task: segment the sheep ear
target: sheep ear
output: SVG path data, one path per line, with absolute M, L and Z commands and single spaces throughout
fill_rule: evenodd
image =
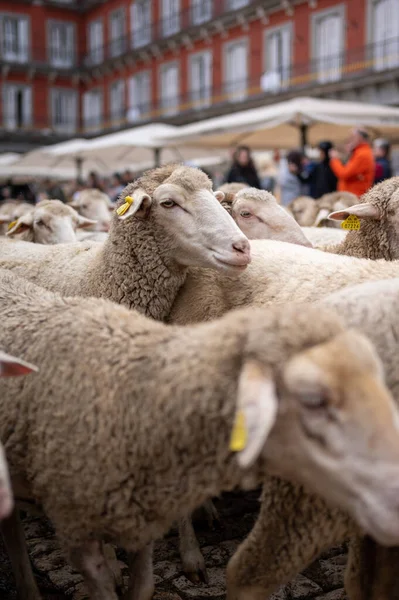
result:
M 239 378 L 236 416 L 230 442 L 230 450 L 237 452 L 237 460 L 241 468 L 248 468 L 254 463 L 261 453 L 267 438 L 276 420 L 278 407 L 278 401 L 274 381 L 270 373 L 256 361 L 248 360 L 244 364 Z
M 36 372 L 39 370 L 35 366 L 22 360 L 10 355 L 0 351 L 0 377 L 5 377 L 21 375 L 28 374 L 34 371 Z
M 343 210 L 336 211 L 329 214 L 328 218 L 332 220 L 344 220 L 350 215 L 354 215 L 360 218 L 379 220 L 381 219 L 381 215 L 380 211 L 378 207 L 368 203 L 363 203 L 354 205 Z
M 27 213 L 23 215 L 15 222 L 10 223 L 9 228 L 5 235 L 12 237 L 13 235 L 22 233 L 28 230 L 32 227 L 33 223 L 33 213 Z
M 322 209 L 324 208 L 320 209 L 316 217 L 314 224 L 315 227 L 319 227 L 326 218 L 328 218 L 329 213 L 328 209 Z
M 78 222 L 77 228 L 84 228 L 97 224 L 97 220 L 95 220 L 89 219 L 78 214 L 77 216 Z
M 223 191 L 217 190 L 219 191 L 215 191 L 214 194 L 215 198 L 220 202 L 222 202 L 225 198 L 225 193 Z
M 144 218 L 148 217 L 151 208 L 152 200 L 150 196 L 142 189 L 136 189 L 132 194 L 132 196 L 125 196 L 129 200 L 126 202 L 121 204 L 116 210 L 117 213 L 120 220 L 125 220 L 131 217 L 136 216 L 139 218 Z

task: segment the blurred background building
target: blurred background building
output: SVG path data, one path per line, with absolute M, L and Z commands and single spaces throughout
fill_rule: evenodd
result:
M 153 121 L 181 124 L 304 95 L 399 105 L 399 0 L 99 0 L 14 0 L 0 3 L 0 54 L 1 76 L 0 152 L 12 151 L 25 152 L 40 145 L 53 143 L 75 137 L 89 137 Z

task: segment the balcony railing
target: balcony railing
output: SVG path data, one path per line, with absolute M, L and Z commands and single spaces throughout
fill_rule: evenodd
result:
M 220 114 L 230 111 L 233 103 L 236 109 L 251 102 L 254 104 L 273 99 L 288 93 L 302 94 L 312 92 L 316 87 L 321 93 L 324 87 L 340 84 L 355 78 L 371 76 L 393 69 L 399 69 L 399 37 L 385 40 L 380 43 L 365 46 L 336 55 L 319 57 L 306 63 L 280 67 L 272 71 L 265 73 L 260 70 L 251 77 L 237 77 L 216 87 L 198 87 L 194 90 L 188 90 L 187 94 L 170 94 L 166 97 L 158 97 L 155 102 L 150 101 L 127 105 L 112 114 L 108 113 L 88 115 L 84 118 L 75 119 L 69 124 L 63 121 L 64 128 L 70 125 L 70 134 L 94 135 L 107 130 L 123 128 L 150 121 L 186 116 L 187 121 L 201 110 L 204 118 L 209 110 L 216 111 Z M 9 120 L 4 113 L 1 120 L 2 128 L 24 131 L 31 130 L 55 131 L 59 129 L 52 125 L 47 114 L 35 115 L 32 124 L 18 127 L 18 123 L 25 123 L 22 113 L 20 119 L 14 115 Z M 260 52 L 251 55 L 250 63 L 261 65 Z M 144 97 L 144 92 L 138 91 L 138 97 Z M 219 69 L 222 65 L 215 64 L 214 68 Z
M 84 68 L 99 65 L 105 61 L 117 58 L 136 50 L 141 50 L 153 43 L 157 43 L 187 31 L 192 28 L 199 27 L 228 13 L 236 11 L 250 5 L 256 0 L 194 0 L 189 7 L 179 12 L 149 23 L 141 23 L 122 37 L 112 39 L 107 45 L 99 45 L 90 49 L 85 53 L 79 55 L 74 48 L 63 47 L 52 51 L 46 43 L 26 45 L 25 41 L 17 40 L 12 40 L 12 47 L 4 41 L 0 45 L 0 63 L 19 66 L 48 68 L 64 71 L 69 69 Z M 58 0 L 59 4 L 67 6 L 74 4 L 65 0 Z M 55 54 L 62 54 L 59 60 Z

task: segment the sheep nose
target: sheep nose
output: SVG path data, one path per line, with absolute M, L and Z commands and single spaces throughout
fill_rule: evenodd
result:
M 249 241 L 245 238 L 244 238 L 237 241 L 232 244 L 233 250 L 237 252 L 247 258 L 248 262 L 249 263 L 251 259 L 251 250 Z

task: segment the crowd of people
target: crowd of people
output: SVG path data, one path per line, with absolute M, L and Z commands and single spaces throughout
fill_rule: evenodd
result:
M 234 152 L 232 164 L 225 176 L 225 183 L 237 182 L 244 183 L 250 186 L 273 191 L 278 184 L 280 200 L 283 205 L 287 205 L 296 198 L 303 195 L 309 196 L 317 200 L 325 194 L 337 191 L 348 191 L 360 196 L 369 189 L 372 185 L 392 176 L 392 169 L 390 157 L 391 148 L 389 142 L 383 139 L 376 139 L 371 147 L 369 135 L 363 128 L 354 128 L 351 133 L 343 153 L 338 152 L 331 141 L 322 141 L 318 144 L 319 160 L 315 161 L 308 159 L 304 153 L 298 150 L 289 151 L 285 158 L 279 160 L 279 167 L 277 177 L 260 178 L 251 155 L 250 147 L 240 145 Z
M 359 197 L 374 184 L 393 176 L 390 156 L 391 150 L 389 142 L 383 139 L 377 139 L 371 144 L 368 132 L 361 128 L 354 128 L 342 153 L 338 152 L 331 141 L 321 141 L 318 145 L 319 157 L 318 161 L 310 160 L 301 150 L 291 150 L 282 158 L 277 150 L 272 161 L 256 166 L 249 147 L 244 145 L 238 146 L 232 153 L 232 162 L 226 173 L 208 172 L 216 189 L 222 183 L 240 182 L 259 189 L 264 189 L 276 194 L 283 205 L 287 205 L 298 196 L 310 196 L 316 200 L 324 195 L 338 190 L 352 192 Z M 127 170 L 122 173 L 115 173 L 109 177 L 101 177 L 97 172 L 91 172 L 86 181 L 81 179 L 63 184 L 48 178 L 41 182 L 18 184 L 9 181 L 0 188 L 0 202 L 11 198 L 20 199 L 33 204 L 43 199 L 56 198 L 65 201 L 72 199 L 83 189 L 92 188 L 106 192 L 114 202 L 124 187 L 139 174 Z

